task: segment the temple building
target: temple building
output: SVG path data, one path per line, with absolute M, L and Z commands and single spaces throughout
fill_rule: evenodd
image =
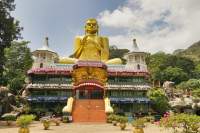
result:
M 71 105 L 72 110 L 71 114 L 74 118 L 74 121 L 104 121 L 106 116 L 105 117 L 106 104 L 103 99 L 108 98 L 110 106 L 113 108 L 115 113 L 126 115 L 131 115 L 134 113 L 148 113 L 150 106 L 150 101 L 146 95 L 147 91 L 150 87 L 148 81 L 149 75 L 145 61 L 146 54 L 148 53 L 140 51 L 137 44 L 135 38 L 133 41 L 133 49 L 128 53 L 124 54 L 124 58 L 128 62 L 124 65 L 108 64 L 107 66 L 105 63 L 90 61 L 79 61 L 74 64 L 62 64 L 56 63 L 58 59 L 58 54 L 49 48 L 48 38 L 46 37 L 42 48 L 40 48 L 32 52 L 34 60 L 33 67 L 28 72 L 30 82 L 25 89 L 29 92 L 27 99 L 33 111 L 48 112 L 61 112 L 63 108 L 66 104 L 71 104 L 66 101 L 71 97 L 75 100 Z M 79 104 L 86 107 L 89 103 L 91 108 L 93 103 L 95 107 L 99 107 L 100 112 L 104 112 L 99 114 L 100 118 L 99 119 L 79 118 L 85 115 L 83 110 L 78 109 Z M 78 82 L 81 77 L 83 79 L 87 77 L 87 74 L 90 74 L 90 79 L 83 82 Z M 92 108 L 87 115 L 92 115 Z M 95 81 L 95 78 L 100 79 Z M 94 72 L 97 72 L 96 76 Z M 91 102 L 93 99 L 94 103 Z M 97 112 L 93 114 L 98 114 Z
M 33 112 L 48 112 L 57 113 L 62 111 L 64 115 L 72 116 L 73 122 L 105 122 L 106 120 L 107 114 L 114 113 L 130 116 L 137 113 L 142 114 L 148 113 L 150 100 L 146 96 L 147 91 L 150 87 L 148 83 L 148 79 L 149 75 L 145 61 L 146 53 L 139 50 L 135 38 L 133 41 L 133 47 L 132 51 L 124 55 L 124 58 L 128 61 L 124 66 L 122 63 L 122 59 L 118 58 L 109 59 L 109 40 L 107 37 L 99 35 L 99 26 L 97 20 L 92 17 L 85 22 L 85 35 L 81 36 L 76 36 L 74 40 L 74 46 L 73 57 L 59 57 L 58 54 L 49 48 L 48 38 L 46 38 L 43 47 L 34 51 L 33 50 L 34 62 L 32 69 L 28 71 L 29 81 L 30 81 L 25 90 L 28 92 L 27 99 L 31 107 Z

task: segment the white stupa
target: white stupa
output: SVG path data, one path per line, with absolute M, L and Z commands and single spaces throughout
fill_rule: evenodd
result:
M 42 68 L 52 66 L 52 63 L 53 65 L 55 61 L 58 57 L 58 54 L 54 51 L 49 48 L 48 37 L 45 37 L 45 39 L 44 43 L 42 47 L 32 52 L 34 61 L 32 68 Z
M 124 55 L 124 57 L 127 61 L 127 63 L 125 67 L 127 69 L 129 69 L 135 71 L 140 71 L 147 72 L 148 70 L 147 71 L 147 66 L 145 60 L 145 59 L 147 55 L 147 53 L 142 51 L 141 52 L 137 44 L 136 39 L 133 39 L 133 43 L 131 52 L 128 53 Z

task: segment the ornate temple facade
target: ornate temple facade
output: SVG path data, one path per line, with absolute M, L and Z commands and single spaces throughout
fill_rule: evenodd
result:
M 127 62 L 125 65 L 106 65 L 105 63 L 97 61 L 78 61 L 74 64 L 60 64 L 55 62 L 58 60 L 58 54 L 49 48 L 48 39 L 46 37 L 42 48 L 40 48 L 32 52 L 34 59 L 33 67 L 28 72 L 30 82 L 25 89 L 29 92 L 27 99 L 33 111 L 50 112 L 61 112 L 66 104 L 70 104 L 68 98 L 73 98 L 71 105 L 71 111 L 68 112 L 74 117 L 74 121 L 105 121 L 106 113 L 106 105 L 109 103 L 105 103 L 105 98 L 108 98 L 111 109 L 108 108 L 107 110 L 111 110 L 113 109 L 115 113 L 122 114 L 130 116 L 134 113 L 148 113 L 150 106 L 150 101 L 146 95 L 147 91 L 150 87 L 148 81 L 149 75 L 145 61 L 147 53 L 140 51 L 137 45 L 136 40 L 133 40 L 133 48 L 130 52 L 125 54 L 124 57 Z M 92 117 L 92 111 L 95 119 L 89 119 L 89 117 L 81 118 L 88 115 Z M 78 108 L 82 107 L 86 107 L 87 112 Z M 100 107 L 98 108 L 92 109 L 92 105 L 94 107 Z M 102 118 L 97 119 L 96 117 L 97 115 Z
M 99 26 L 97 20 L 92 17 L 85 22 L 85 35 L 81 36 L 76 36 L 74 40 L 74 45 L 73 58 L 69 57 L 59 57 L 58 54 L 49 48 L 48 39 L 46 37 L 43 47 L 33 52 L 34 60 L 33 68 L 28 71 L 30 82 L 26 88 L 28 96 L 26 96 L 28 100 L 33 112 L 48 112 L 57 113 L 62 111 L 64 115 L 72 116 L 73 122 L 105 122 L 106 120 L 107 114 L 113 113 L 131 116 L 136 113 L 143 114 L 148 113 L 150 100 L 146 96 L 147 91 L 150 87 L 148 83 L 148 79 L 149 75 L 145 61 L 146 53 L 139 50 L 135 39 L 133 42 L 133 48 L 130 52 L 125 54 L 124 57 L 127 61 L 126 65 L 122 65 L 122 60 L 118 58 L 109 59 L 109 40 L 107 37 L 99 35 Z

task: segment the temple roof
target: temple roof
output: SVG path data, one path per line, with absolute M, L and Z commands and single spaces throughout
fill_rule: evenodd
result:
M 68 75 L 72 74 L 73 69 L 73 65 L 72 64 L 66 65 L 55 64 L 57 65 L 49 67 L 43 68 L 34 68 L 29 70 L 28 73 L 29 74 L 47 74 L 64 75 Z M 147 76 L 149 75 L 148 71 L 138 70 L 137 70 L 130 68 L 126 68 L 125 65 L 108 65 L 107 68 L 109 77 L 110 76 Z M 100 64 L 95 64 L 98 65 Z M 102 68 L 102 63 L 101 66 Z
M 57 55 L 57 53 L 49 48 L 48 37 L 46 37 L 44 43 L 42 47 L 37 49 L 38 50 L 33 51 L 33 54 L 38 52 L 41 51 L 45 51 L 53 53 Z

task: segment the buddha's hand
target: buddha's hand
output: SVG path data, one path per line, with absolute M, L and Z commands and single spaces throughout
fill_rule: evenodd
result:
M 81 45 L 84 45 L 87 41 L 88 35 L 85 35 L 82 40 L 81 43 Z

